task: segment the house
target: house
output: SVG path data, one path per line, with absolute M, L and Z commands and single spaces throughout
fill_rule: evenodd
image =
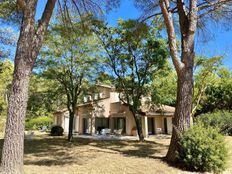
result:
M 119 94 L 114 87 L 105 85 L 97 85 L 97 89 L 95 93 L 84 97 L 83 104 L 78 105 L 76 108 L 74 120 L 73 131 L 80 134 L 99 134 L 103 128 L 108 128 L 113 132 L 116 130 L 122 130 L 121 134 L 128 135 L 136 135 L 136 125 L 133 116 L 128 107 L 121 102 L 119 98 Z M 172 130 L 172 119 L 174 114 L 175 108 L 170 106 L 154 107 L 153 108 L 145 107 L 145 103 L 142 109 L 142 126 L 143 132 L 145 136 L 156 134 L 171 134 Z M 62 126 L 64 128 L 64 132 L 68 133 L 69 121 L 69 114 L 67 110 L 62 110 L 54 112 L 54 124 Z

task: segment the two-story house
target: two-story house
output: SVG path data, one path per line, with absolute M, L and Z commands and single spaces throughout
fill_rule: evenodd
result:
M 119 94 L 114 87 L 105 85 L 97 85 L 96 93 L 84 97 L 83 104 L 78 105 L 76 108 L 76 112 L 74 120 L 74 132 L 81 134 L 99 134 L 102 129 L 107 128 L 113 132 L 116 130 L 122 130 L 122 135 L 136 135 L 136 127 L 135 122 L 133 116 L 128 107 L 121 102 L 119 98 Z M 168 106 L 157 107 L 152 109 L 147 107 L 143 106 L 142 112 L 144 113 L 142 116 L 142 126 L 144 135 L 147 136 L 153 134 L 171 134 L 172 130 L 172 119 L 174 114 L 175 108 Z M 54 113 L 54 124 L 62 126 L 64 128 L 64 132 L 67 133 L 69 125 L 69 114 L 67 110 L 62 110 Z

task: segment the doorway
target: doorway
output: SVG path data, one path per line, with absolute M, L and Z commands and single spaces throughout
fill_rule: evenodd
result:
M 154 122 L 154 118 L 148 118 L 148 135 L 154 135 L 155 133 Z
M 123 117 L 116 117 L 118 118 L 114 118 L 114 130 L 118 130 L 122 129 L 122 132 L 123 134 L 126 133 L 126 119 Z
M 109 128 L 109 118 L 96 118 L 95 121 L 95 127 L 97 132 L 100 133 L 102 129 Z
M 89 134 L 90 133 L 89 130 L 89 124 L 88 120 L 90 119 L 87 118 L 83 118 L 83 134 Z
M 167 118 L 164 118 L 164 133 L 167 134 L 168 133 L 167 124 Z

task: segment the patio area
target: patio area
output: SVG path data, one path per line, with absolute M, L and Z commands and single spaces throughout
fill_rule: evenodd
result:
M 114 135 L 100 135 L 96 134 L 90 135 L 81 135 L 75 134 L 74 137 L 75 138 L 94 139 L 92 140 L 119 140 L 134 141 L 139 140 L 139 137 L 137 136 L 132 136 L 120 135 L 122 136 Z M 157 140 L 166 139 L 170 139 L 171 137 L 171 135 L 163 134 L 160 134 L 156 135 L 151 135 L 144 139 L 147 141 L 153 141 L 157 139 Z

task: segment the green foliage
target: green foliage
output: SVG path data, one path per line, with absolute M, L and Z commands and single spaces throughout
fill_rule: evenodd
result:
M 46 127 L 50 128 L 53 122 L 52 118 L 51 117 L 41 116 L 36 118 L 31 119 L 28 121 L 27 121 L 25 125 L 26 129 L 30 129 L 37 130 L 44 126 L 48 126 Z
M 215 110 L 231 110 L 232 108 L 232 77 L 231 72 L 230 72 L 224 67 L 223 67 L 219 69 L 215 76 L 216 76 L 214 82 L 207 86 L 204 97 L 201 102 L 200 104 L 201 106 L 199 113 L 213 112 Z
M 202 113 L 213 112 L 214 110 L 221 109 L 228 110 L 232 109 L 232 76 L 230 71 L 225 67 L 221 66 L 222 64 L 223 57 L 219 56 L 214 56 L 216 57 L 209 58 L 201 57 L 197 57 L 195 61 L 194 83 L 194 87 L 193 110 L 193 114 L 198 115 Z
M 48 116 L 48 117 L 52 115 L 51 113 L 55 110 L 65 107 L 65 97 L 63 93 L 58 91 L 59 85 L 55 81 L 41 77 L 41 76 L 35 73 L 31 75 L 29 90 L 29 96 L 27 108 L 27 113 L 26 118 L 28 119 L 35 118 L 41 116 Z
M 216 109 L 232 109 L 232 77 L 230 80 L 221 82 L 217 84 L 214 84 L 208 87 L 206 91 L 206 94 L 207 100 L 204 101 L 203 106 L 206 109 L 210 111 L 212 111 Z
M 217 112 L 202 114 L 200 115 L 196 118 L 196 122 L 202 123 L 205 127 L 214 127 L 219 129 L 221 133 L 231 135 L 232 137 L 232 112 L 226 111 L 217 111 Z
M 93 81 L 96 77 L 98 73 L 98 68 L 100 60 L 99 53 L 99 44 L 97 39 L 92 32 L 88 29 L 84 28 L 81 22 L 73 23 L 71 28 L 58 23 L 53 25 L 47 35 L 45 43 L 41 53 L 41 57 L 36 64 L 42 65 L 43 70 L 41 74 L 44 78 L 54 81 L 57 85 L 56 92 L 58 92 L 66 95 L 66 105 L 69 111 L 74 111 L 80 95 L 83 91 L 84 85 L 87 81 Z M 82 22 L 88 22 L 87 20 Z
M 10 14 L 9 9 L 13 9 L 13 5 L 16 10 L 16 1 L 10 0 L 1 0 L 0 7 L 1 11 L 0 12 L 0 18 L 2 18 L 6 16 L 6 17 L 10 15 L 11 13 Z
M 178 153 L 178 159 L 187 167 L 195 170 L 206 171 L 210 171 L 219 172 L 224 170 L 226 166 L 226 162 L 228 155 L 228 151 L 225 142 L 224 138 L 219 132 L 218 134 L 218 130 L 211 127 L 205 128 L 200 124 L 196 125 L 195 125 L 191 128 L 185 132 L 183 134 L 180 140 L 180 147 Z
M 164 67 L 155 74 L 155 77 L 152 83 L 151 89 L 152 93 L 151 92 L 152 100 L 155 104 L 161 104 L 166 105 L 175 106 L 176 100 L 177 82 L 177 77 L 176 73 L 171 65 L 167 62 Z
M 96 82 L 101 84 L 112 85 L 114 81 L 114 78 L 105 72 L 100 72 L 96 79 Z
M 222 63 L 223 57 L 221 56 L 217 56 L 209 58 L 204 57 L 202 56 L 198 56 L 200 57 L 196 57 L 195 61 L 194 70 L 195 68 L 194 75 L 194 87 L 193 106 L 193 113 L 194 115 L 196 111 L 201 109 L 202 107 L 201 103 L 206 96 L 205 95 L 206 90 L 208 87 L 216 82 L 217 82 L 217 73 Z
M 51 136 L 62 136 L 64 131 L 62 127 L 60 126 L 53 126 L 51 129 Z
M 144 23 L 140 23 L 134 20 L 130 20 L 124 21 L 119 18 L 117 27 L 111 27 L 99 22 L 94 29 L 99 38 L 102 43 L 105 52 L 103 55 L 105 58 L 107 67 L 109 67 L 113 73 L 114 80 L 116 88 L 123 92 L 120 97 L 123 102 L 129 104 L 133 108 L 133 112 L 138 112 L 141 105 L 141 100 L 142 96 L 148 95 L 151 83 L 155 76 L 154 76 L 157 71 L 163 67 L 166 61 L 168 54 L 166 42 L 160 37 L 154 37 L 154 33 L 159 32 L 153 28 L 156 26 L 151 27 Z
M 22 17 L 22 15 L 17 8 L 16 1 L 17 0 L 1 0 L 4 1 L 0 3 L 0 19 L 8 22 L 14 22 L 18 23 Z
M 167 46 L 165 40 L 160 37 L 154 34 L 159 32 L 155 27 L 151 27 L 145 23 L 141 23 L 135 20 L 130 20 L 124 21 L 119 18 L 117 27 L 111 27 L 107 25 L 103 22 L 98 21 L 94 21 L 94 30 L 102 44 L 103 48 L 105 51 L 102 55 L 106 59 L 105 63 L 106 67 L 110 69 L 113 75 L 114 79 L 114 84 L 116 88 L 120 93 L 119 98 L 124 104 L 128 105 L 130 110 L 133 114 L 136 124 L 140 140 L 143 140 L 143 134 L 141 129 L 142 125 L 140 110 L 143 103 L 149 103 L 152 99 L 147 95 L 149 94 L 152 81 L 155 76 L 156 72 L 162 68 L 167 60 L 168 54 Z
M 4 125 L 7 113 L 7 106 L 9 94 L 11 84 L 12 80 L 13 68 L 13 63 L 7 60 L 3 61 L 0 61 L 0 96 L 0 132 L 2 132 L 4 128 Z

